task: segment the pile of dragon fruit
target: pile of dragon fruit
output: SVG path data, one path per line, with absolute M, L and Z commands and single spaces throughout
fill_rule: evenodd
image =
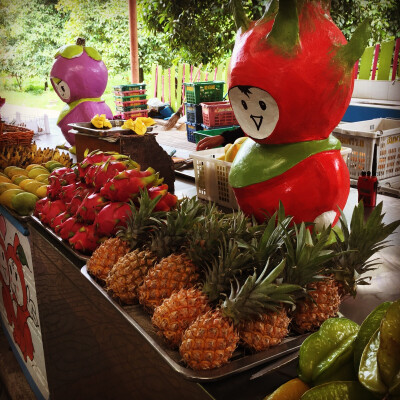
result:
M 153 211 L 168 211 L 176 205 L 177 197 L 168 191 L 168 185 L 162 183 L 163 179 L 159 177 L 159 173 L 152 168 L 141 171 L 140 165 L 125 155 L 111 152 L 103 152 L 96 150 L 87 155 L 83 161 L 74 165 L 70 168 L 64 167 L 53 171 L 49 177 L 49 184 L 47 188 L 47 196 L 36 203 L 34 215 L 38 217 L 43 224 L 48 226 L 64 240 L 68 241 L 73 249 L 86 254 L 93 252 L 105 238 L 113 236 L 121 227 L 126 226 L 126 221 L 132 214 L 131 207 L 136 203 L 143 190 L 147 190 L 150 199 L 161 196 Z

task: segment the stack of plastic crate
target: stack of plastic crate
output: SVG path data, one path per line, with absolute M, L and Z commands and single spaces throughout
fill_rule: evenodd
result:
M 194 132 L 203 129 L 203 120 L 202 107 L 200 103 L 205 102 L 222 101 L 224 94 L 224 86 L 225 82 L 221 81 L 206 81 L 202 82 L 184 82 L 185 94 L 185 111 L 187 120 L 186 124 L 188 141 L 195 143 L 196 141 Z
M 116 108 L 117 111 L 116 116 L 122 119 L 135 119 L 138 117 L 148 117 L 147 101 L 146 88 L 146 84 L 142 83 L 140 84 L 126 84 L 122 85 L 114 86 L 114 96 Z

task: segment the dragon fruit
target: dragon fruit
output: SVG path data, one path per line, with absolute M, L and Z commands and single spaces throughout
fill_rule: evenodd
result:
M 70 184 L 65 186 L 64 186 L 60 189 L 59 198 L 60 199 L 64 201 L 66 202 L 64 203 L 70 203 L 74 196 L 75 196 L 77 187 L 77 183 L 74 182 Z
M 78 221 L 77 221 L 76 217 L 70 217 L 61 223 L 57 229 L 59 235 L 63 240 L 67 240 L 75 235 L 75 234 L 84 224 Z
M 86 184 L 94 186 L 95 190 L 98 192 L 105 183 L 110 179 L 114 177 L 121 172 L 128 169 L 129 164 L 124 162 L 118 161 L 110 161 L 110 160 L 105 163 L 98 165 L 92 165 L 89 169 L 87 174 L 85 178 Z
M 89 167 L 93 165 L 99 165 L 112 160 L 118 161 L 119 160 L 130 160 L 135 165 L 135 168 L 140 168 L 139 164 L 138 164 L 133 161 L 128 158 L 130 157 L 114 152 L 103 152 L 99 150 L 95 150 L 88 154 L 78 165 L 78 174 L 80 178 L 84 180 Z
M 66 206 L 64 201 L 60 200 L 56 200 L 54 201 L 48 201 L 44 206 L 39 216 L 40 219 L 43 224 L 51 225 L 53 219 L 66 210 Z
M 94 193 L 86 196 L 77 210 L 76 215 L 78 218 L 88 223 L 94 222 L 96 216 L 103 207 L 108 204 L 108 200 L 104 197 L 98 193 Z
M 127 170 L 123 171 L 107 182 L 100 190 L 100 194 L 112 201 L 126 202 L 137 197 L 141 188 L 152 186 L 158 179 L 158 174 L 156 174 L 154 169 L 149 168 L 145 171 L 141 171 L 136 169 Z
M 94 222 L 94 225 L 98 234 L 110 237 L 116 234 L 117 230 L 122 227 L 126 227 L 126 222 L 128 218 L 132 215 L 131 207 L 128 203 L 120 202 L 112 202 L 107 205 L 98 213 Z
M 169 211 L 174 208 L 177 202 L 177 196 L 173 195 L 172 193 L 168 192 L 168 184 L 164 184 L 159 186 L 154 186 L 148 189 L 150 199 L 153 199 L 160 195 L 162 196 L 157 203 L 153 211 Z
M 44 197 L 36 202 L 35 206 L 34 213 L 33 213 L 35 216 L 40 218 L 40 213 L 41 215 L 42 210 L 49 201 L 50 203 L 50 199 L 48 197 Z
M 50 227 L 57 233 L 62 222 L 63 222 L 71 216 L 67 211 L 64 211 L 64 212 L 55 217 L 50 223 Z
M 69 240 L 69 244 L 74 248 L 72 249 L 79 251 L 83 253 L 89 253 L 94 251 L 98 247 L 99 238 L 95 231 L 94 225 L 83 225 Z

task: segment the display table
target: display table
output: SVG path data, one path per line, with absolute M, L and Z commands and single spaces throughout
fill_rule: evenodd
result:
M 266 366 L 261 364 L 247 370 L 214 380 L 193 378 L 172 367 L 166 360 L 151 335 L 144 334 L 138 321 L 109 297 L 102 288 L 83 273 L 86 259 L 78 256 L 37 221 L 30 218 L 26 223 L 31 250 L 32 264 L 32 280 L 34 284 L 42 347 L 35 347 L 35 357 L 42 357 L 47 378 L 49 399 L 114 399 L 119 398 L 162 399 L 263 399 L 265 395 L 296 374 L 296 360 L 271 373 L 250 379 Z M 348 298 L 344 300 L 341 311 L 344 315 L 360 323 L 373 308 L 385 300 L 394 300 L 399 297 L 400 277 L 400 238 L 398 232 L 391 236 L 392 246 L 381 251 L 379 255 L 383 263 L 377 271 L 373 271 L 371 285 L 360 287 L 356 299 Z M 383 200 L 386 223 L 400 218 L 400 199 L 378 195 L 378 202 Z M 348 220 L 357 201 L 357 191 L 351 188 L 349 200 L 344 212 Z M 180 194 L 193 190 L 193 183 L 183 182 Z

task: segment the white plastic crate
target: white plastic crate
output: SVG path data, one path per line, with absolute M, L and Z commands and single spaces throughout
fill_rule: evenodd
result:
M 214 202 L 220 205 L 228 208 L 237 209 L 239 208 L 232 188 L 229 184 L 229 174 L 232 163 L 226 161 L 218 160 L 218 158 L 224 154 L 224 147 L 200 151 L 190 154 L 190 156 L 193 160 L 193 164 L 195 175 L 195 179 L 198 198 Z M 341 153 L 346 163 L 346 160 L 351 152 L 351 148 L 342 147 Z
M 396 182 L 400 181 L 400 120 L 387 118 L 377 118 L 377 119 L 341 124 L 333 130 L 333 135 L 339 139 L 343 146 L 351 147 L 352 151 L 348 159 L 347 164 L 352 182 L 355 183 L 363 170 L 366 171 L 372 171 L 374 156 L 374 150 L 376 145 L 376 173 L 382 189 L 385 185 L 390 186 Z

